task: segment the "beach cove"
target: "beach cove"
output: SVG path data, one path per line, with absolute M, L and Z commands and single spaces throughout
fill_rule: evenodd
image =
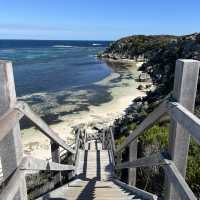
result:
M 104 51 L 109 46 L 109 42 L 89 41 L 47 41 L 11 40 L 9 41 L 2 41 L 0 47 L 0 58 L 12 61 L 18 100 L 26 102 L 31 108 L 35 112 L 64 140 L 69 144 L 74 143 L 74 136 L 72 133 L 73 128 L 79 126 L 85 126 L 91 129 L 95 126 L 104 127 L 112 125 L 113 121 L 124 114 L 124 110 L 131 104 L 134 98 L 145 95 L 145 92 L 137 89 L 141 83 L 136 81 L 140 73 L 138 69 L 143 63 L 132 60 L 124 59 L 120 60 L 108 59 L 100 59 L 95 56 Z M 50 158 L 49 139 L 44 136 L 28 120 L 24 118 L 20 122 L 22 136 L 25 154 L 39 158 Z
M 97 86 L 108 87 L 108 92 L 111 97 L 107 102 L 96 105 L 91 105 L 85 110 L 70 113 L 69 111 L 74 109 L 70 106 L 66 104 L 58 106 L 54 112 L 58 113 L 64 110 L 68 111 L 66 115 L 59 117 L 60 122 L 54 124 L 50 126 L 59 136 L 69 144 L 72 144 L 74 141 L 74 136 L 72 133 L 73 127 L 82 125 L 86 126 L 90 129 L 93 125 L 104 127 L 111 125 L 115 119 L 119 118 L 123 115 L 125 110 L 132 102 L 135 98 L 146 95 L 144 91 L 139 91 L 137 88 L 140 83 L 136 81 L 140 73 L 138 69 L 142 62 L 137 63 L 133 61 L 108 61 L 107 63 L 114 71 L 107 77 L 100 81 L 93 83 Z M 22 130 L 22 136 L 24 147 L 24 151 L 26 155 L 33 156 L 39 158 L 47 159 L 50 158 L 49 139 L 42 135 L 38 130 L 31 126 L 30 128 Z M 78 93 L 83 95 L 87 92 L 83 90 Z M 75 104 L 78 104 L 78 100 L 77 98 Z

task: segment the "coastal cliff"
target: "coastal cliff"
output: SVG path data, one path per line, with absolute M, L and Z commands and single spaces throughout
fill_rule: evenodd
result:
M 115 134 L 116 143 L 118 144 L 122 143 L 127 136 L 132 133 L 139 123 L 144 120 L 149 113 L 171 92 L 173 88 L 175 64 L 176 60 L 181 58 L 188 59 L 193 59 L 200 60 L 200 33 L 194 33 L 194 34 L 182 36 L 173 36 L 167 35 L 149 36 L 139 35 L 123 38 L 115 42 L 108 47 L 105 52 L 99 55 L 102 59 L 113 59 L 117 60 L 126 59 L 132 59 L 136 61 L 143 61 L 144 63 L 140 68 L 140 70 L 150 75 L 154 85 L 156 85 L 156 89 L 147 92 L 145 97 L 138 98 L 133 101 L 132 105 L 127 108 L 126 113 L 123 117 L 115 120 L 114 127 L 116 135 Z M 138 156 L 141 157 L 149 155 L 153 152 L 160 150 L 166 151 L 168 138 L 169 121 L 167 118 L 159 122 L 146 132 L 143 136 L 138 139 L 139 144 L 138 147 Z M 145 187 L 148 191 L 154 192 L 161 196 L 163 192 L 164 176 L 164 172 L 158 168 L 145 168 L 137 169 L 137 178 L 138 176 L 137 186 L 143 188 Z M 200 164 L 200 148 L 192 138 L 190 146 L 186 180 L 197 196 L 200 196 L 200 180 L 199 182 L 200 172 L 199 168 Z M 198 89 L 196 101 L 195 114 L 200 118 L 200 93 Z M 126 179 L 127 175 L 127 171 L 124 170 L 121 175 L 122 179 Z M 161 183 L 158 187 L 155 187 L 154 181 Z M 124 158 L 125 159 L 129 156 L 126 151 Z
M 174 75 L 174 71 L 175 61 L 180 58 L 189 59 L 193 59 L 200 60 L 200 33 L 194 33 L 194 34 L 182 36 L 162 35 L 155 35 L 149 36 L 141 35 L 137 35 L 123 38 L 115 42 L 108 47 L 104 53 L 100 54 L 100 58 L 119 59 L 132 59 L 136 61 L 143 61 L 146 63 L 142 65 L 141 70 L 146 72 L 150 74 L 155 84 L 164 84 L 167 88 L 166 92 L 169 92 L 172 88 Z

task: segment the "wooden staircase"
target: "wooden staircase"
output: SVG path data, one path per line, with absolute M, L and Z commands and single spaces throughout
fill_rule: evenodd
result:
M 54 188 L 54 190 L 37 199 L 42 200 L 48 199 L 57 200 L 85 200 L 96 199 L 100 200 L 113 199 L 119 200 L 126 199 L 157 199 L 156 196 L 130 185 L 135 185 L 137 178 L 135 169 L 139 167 L 144 167 L 161 166 L 165 173 L 165 199 L 170 200 L 198 200 L 185 180 L 189 142 L 191 135 L 200 145 L 200 119 L 193 114 L 198 80 L 199 74 L 200 62 L 193 60 L 177 60 L 175 74 L 174 85 L 174 89 L 171 95 L 164 99 L 128 136 L 121 145 L 115 146 L 115 135 L 120 133 L 114 132 L 111 126 L 101 130 L 93 136 L 87 134 L 85 129 L 79 129 L 75 131 L 75 140 L 73 144 L 69 145 L 56 133 L 35 113 L 31 109 L 26 103 L 17 101 L 15 91 L 15 87 L 11 62 L 7 61 L 0 61 L 0 159 L 2 166 L 3 178 L 0 188 L 0 200 L 14 200 L 12 199 L 24 200 L 28 200 L 26 175 L 35 174 L 41 171 L 52 172 L 52 177 L 46 184 L 52 186 L 34 196 L 32 199 L 36 198 L 40 195 Z M 49 140 L 51 149 L 51 160 L 43 160 L 32 157 L 25 157 L 23 152 L 19 122 L 23 117 L 27 117 Z M 147 157 L 137 158 L 137 138 L 141 136 L 158 121 L 167 114 L 170 119 L 170 130 L 168 134 L 168 150 L 164 152 L 153 153 Z M 120 181 L 120 177 L 115 175 L 116 170 L 119 172 L 124 169 L 128 169 L 129 177 L 128 176 L 129 185 Z M 123 152 L 128 149 L 129 155 L 128 161 L 123 161 L 122 156 Z M 67 181 L 74 179 L 70 183 L 63 185 L 63 176 Z M 63 155 L 66 159 L 66 162 L 62 162 Z M 40 189 L 40 185 L 33 189 Z M 55 189 L 58 185 L 62 185 L 59 188 Z M 62 147 L 62 156 L 60 149 Z
M 133 199 L 137 200 L 142 199 L 157 199 L 156 196 L 141 190 L 137 189 L 133 187 L 132 191 L 124 186 L 123 188 L 123 184 L 113 178 L 113 168 L 112 163 L 110 159 L 109 150 L 102 150 L 102 144 L 96 140 L 92 140 L 87 142 L 85 146 L 85 150 L 79 150 L 79 163 L 77 167 L 77 177 L 74 181 L 59 188 L 37 199 L 40 200 L 49 199 L 56 200 L 54 199 L 61 200 L 121 200 L 129 200 Z M 137 195 L 138 191 L 142 194 Z

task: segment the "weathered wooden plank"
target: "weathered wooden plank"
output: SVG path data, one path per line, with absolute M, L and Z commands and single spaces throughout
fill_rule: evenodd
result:
M 26 103 L 22 102 L 18 102 L 16 105 L 16 108 L 20 111 L 34 123 L 48 138 L 58 144 L 63 148 L 69 151 L 73 154 L 76 152 L 70 147 L 70 146 L 66 144 L 64 140 L 63 140 L 50 128 L 49 127 L 41 118 L 34 113 Z
M 114 152 L 115 153 L 116 152 L 116 148 L 115 143 L 113 131 L 112 127 L 110 127 L 110 130 L 109 128 L 111 139 L 112 149 Z
M 193 112 L 196 95 L 197 86 L 200 62 L 195 60 L 177 60 L 176 64 L 174 84 L 173 95 L 172 95 L 175 100 L 190 111 Z M 187 164 L 187 159 L 190 140 L 190 136 L 186 130 L 177 122 L 171 119 L 169 136 L 169 145 L 168 150 L 171 158 L 174 162 L 183 177 L 185 177 L 186 170 Z M 179 196 L 174 189 L 172 185 L 167 184 L 167 199 L 174 200 L 174 199 L 178 200 Z
M 60 154 L 59 145 L 57 143 L 53 142 L 51 142 L 51 152 L 52 160 L 53 162 L 60 163 Z
M 108 131 L 108 135 L 109 147 L 108 151 L 110 155 L 111 161 L 113 167 L 114 169 L 116 164 L 115 161 L 115 154 L 116 150 L 114 137 L 113 132 L 113 130 L 111 126 Z M 112 170 L 113 177 L 115 175 L 114 172 L 114 170 Z
M 17 122 L 13 129 L 1 140 L 0 145 L 0 152 L 3 174 L 3 179 L 5 180 L 13 174 L 17 168 L 21 161 L 23 156 L 23 146 L 21 140 L 20 130 L 19 123 Z M 7 61 L 0 61 L 0 112 L 0 116 L 2 116 L 11 109 L 11 111 L 14 107 L 16 103 L 16 96 L 14 80 L 13 74 L 12 63 Z M 27 198 L 27 194 L 25 178 L 24 176 L 22 179 L 18 180 L 18 184 L 19 188 L 18 192 L 16 194 L 15 198 L 19 200 L 26 200 Z
M 15 128 L 15 126 L 23 116 L 24 115 L 19 112 L 19 111 L 12 109 L 9 110 L 9 111 L 4 114 L 4 115 L 0 117 L 0 128 L 1 132 L 0 137 L 0 141 L 7 135 L 8 135 L 10 131 L 11 131 L 14 126 Z
M 174 121 L 178 122 L 181 126 L 188 130 L 188 131 L 196 140 L 200 145 L 200 119 L 197 117 L 192 113 L 184 107 L 178 103 L 174 102 L 170 102 L 168 106 L 169 108 L 169 113 L 171 117 L 172 117 Z
M 24 180 L 24 176 L 25 176 L 23 171 L 20 171 L 19 169 L 17 170 L 16 170 L 9 180 L 9 181 L 5 187 L 4 186 L 3 190 L 0 195 L 0 199 L 3 200 L 12 200 L 16 197 L 16 193 L 19 191 L 20 185 L 19 183 Z
M 153 112 L 149 114 L 145 120 L 133 131 L 133 134 L 130 134 L 124 142 L 117 150 L 117 152 L 121 151 L 126 147 L 139 136 L 147 129 L 149 128 L 167 112 L 167 108 L 166 101 L 165 101 L 159 105 Z
M 105 147 L 105 130 L 103 130 L 102 137 L 102 148 L 104 151 Z
M 39 171 L 71 171 L 75 169 L 76 168 L 72 165 L 68 165 L 60 164 L 55 162 L 51 162 L 44 160 L 38 159 L 31 157 L 25 157 L 22 161 L 20 165 L 20 169 L 22 170 Z
M 84 149 L 87 142 L 87 134 L 85 128 L 83 132 L 84 132 L 84 147 L 83 145 Z
M 155 154 L 147 157 L 141 158 L 137 158 L 139 159 L 129 162 L 125 162 L 117 165 L 116 168 L 117 169 L 131 168 L 144 167 L 152 166 L 156 165 L 160 165 L 165 164 L 163 160 L 164 158 L 162 154 L 158 153 Z
M 112 165 L 115 169 L 115 156 L 113 150 L 108 150 L 108 151 L 110 155 Z
M 52 162 L 59 163 L 60 163 L 61 159 L 60 158 L 60 152 L 59 145 L 56 143 L 51 141 L 51 150 Z M 55 172 L 54 176 L 54 180 L 56 184 L 57 186 L 57 184 L 61 184 L 62 182 L 62 176 L 60 170 L 59 172 Z
M 80 142 L 82 142 L 80 141 L 80 136 L 81 136 L 81 130 L 79 129 L 76 131 L 76 133 L 75 133 L 75 157 L 76 157 L 76 154 L 78 150 L 80 145 Z M 77 159 L 75 158 L 75 159 Z
M 75 134 L 76 134 L 75 145 L 75 155 L 74 153 L 73 161 L 75 165 L 75 174 L 74 175 L 78 174 L 77 173 L 77 171 L 79 160 L 79 153 L 80 141 L 81 131 L 82 130 L 78 129 Z
M 129 162 L 131 162 L 135 160 L 137 160 L 138 143 L 138 142 L 136 138 L 129 146 Z M 136 168 L 129 168 L 128 173 L 128 181 L 129 185 L 134 186 L 135 186 L 136 182 Z
M 127 191 L 133 192 L 133 194 L 135 194 L 139 197 L 145 199 L 153 200 L 157 200 L 158 198 L 157 196 L 151 193 L 145 191 L 133 186 L 131 186 L 116 179 L 111 180 L 117 185 L 118 185 L 123 188 Z
M 188 200 L 197 200 L 197 199 L 188 185 L 185 181 L 183 177 L 180 173 L 179 171 L 173 162 L 169 160 L 165 159 L 164 158 L 164 163 L 165 161 L 166 165 L 163 165 L 165 172 L 165 173 L 168 177 L 177 191 L 178 191 L 181 198 L 181 199 Z

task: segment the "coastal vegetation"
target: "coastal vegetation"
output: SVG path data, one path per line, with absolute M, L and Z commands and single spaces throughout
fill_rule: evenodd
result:
M 142 61 L 145 63 L 138 69 L 150 75 L 154 85 L 156 86 L 156 89 L 147 92 L 147 96 L 135 99 L 130 107 L 126 110 L 126 114 L 121 118 L 117 119 L 114 124 L 116 144 L 122 143 L 125 139 L 150 112 L 173 90 L 174 73 L 176 60 L 181 58 L 188 59 L 193 59 L 200 60 L 200 34 L 194 32 L 194 34 L 182 36 L 161 35 L 155 36 L 151 36 L 139 35 L 123 38 L 110 45 L 100 56 L 102 58 L 119 60 L 117 59 L 133 59 L 136 61 Z M 146 156 L 159 151 L 160 150 L 165 151 L 167 147 L 169 123 L 169 119 L 165 117 L 145 133 L 142 137 L 138 138 L 138 157 Z M 161 196 L 163 195 L 164 173 L 160 168 L 153 167 L 151 168 L 141 168 L 137 169 L 137 186 L 144 188 Z M 191 138 L 188 161 L 186 180 L 195 194 L 199 197 L 200 195 L 200 172 L 199 168 L 200 164 L 200 148 L 195 141 Z M 200 118 L 200 92 L 198 89 L 196 101 L 195 114 Z M 154 181 L 160 182 L 159 186 L 155 186 Z M 200 80 L 197 84 L 199 89 Z M 127 158 L 127 152 L 125 156 Z

